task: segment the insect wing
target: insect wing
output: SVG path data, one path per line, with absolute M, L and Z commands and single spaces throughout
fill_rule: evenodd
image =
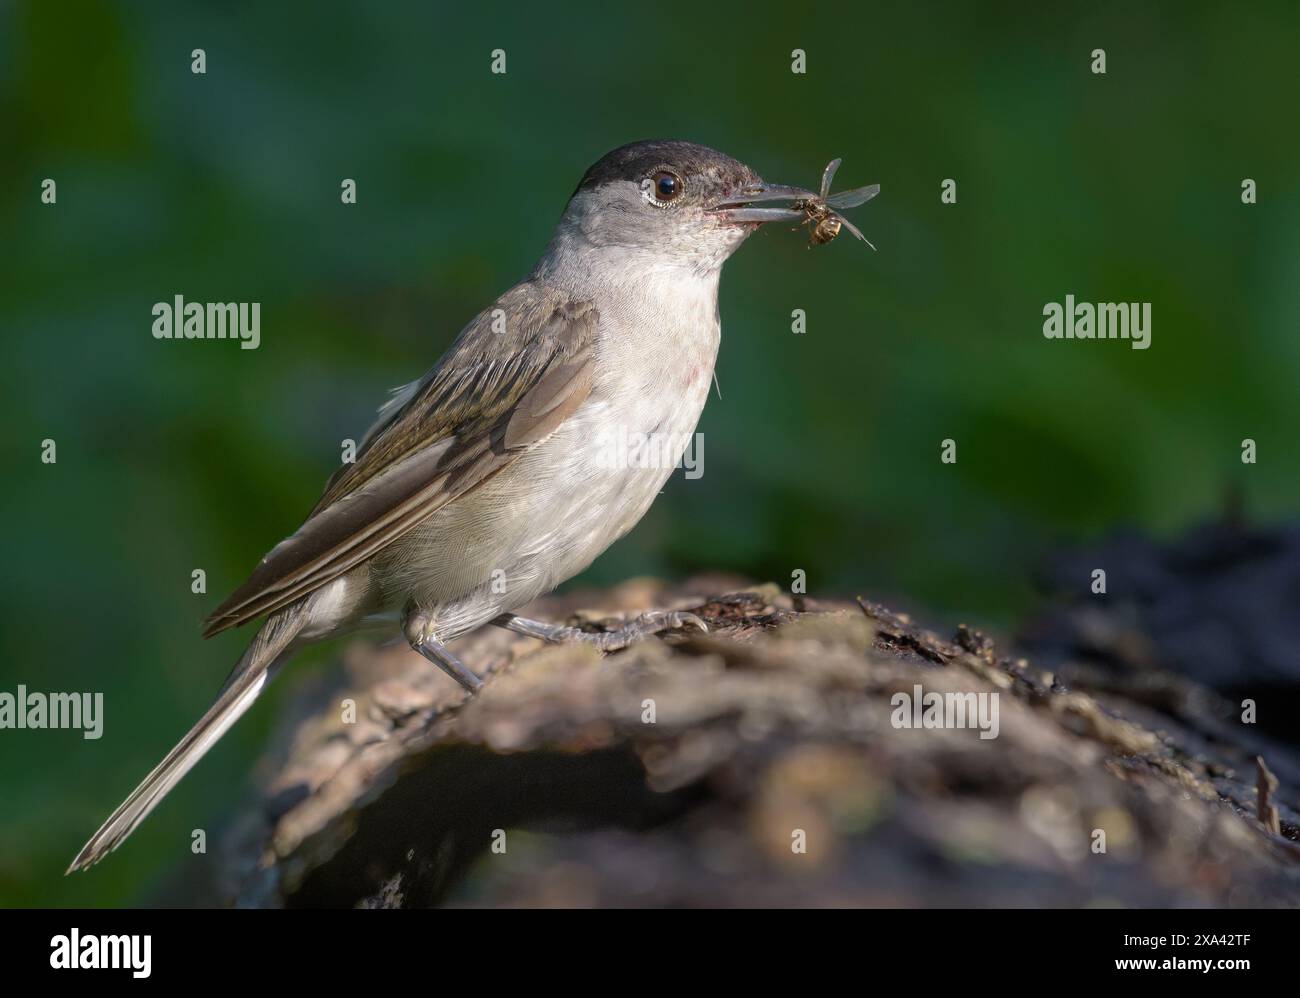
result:
M 842 162 L 842 158 L 836 158 L 827 165 L 824 171 L 820 189 L 820 197 L 824 200 L 827 196 L 835 173 Z
M 879 193 L 880 187 L 879 183 L 839 193 L 825 199 L 828 206 L 835 209 L 846 209 L 856 207 L 874 198 Z
M 864 242 L 874 250 L 877 249 L 854 224 L 837 213 L 834 217 L 840 221 L 855 237 Z

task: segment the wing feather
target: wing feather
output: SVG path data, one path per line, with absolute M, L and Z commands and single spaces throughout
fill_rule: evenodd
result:
M 595 307 L 529 281 L 512 289 L 466 327 L 446 355 L 399 406 L 386 407 L 365 439 L 355 462 L 339 469 L 331 478 L 320 501 L 299 530 L 271 550 L 246 581 L 206 620 L 205 637 L 285 606 L 347 572 L 407 532 L 434 511 L 466 494 L 508 466 L 519 454 L 552 434 L 590 394 L 597 319 Z

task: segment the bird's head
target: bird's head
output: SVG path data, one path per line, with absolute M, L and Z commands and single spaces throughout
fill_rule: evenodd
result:
M 813 191 L 765 183 L 755 170 L 709 147 L 683 141 L 652 140 L 631 143 L 606 154 L 586 172 L 567 206 L 561 225 L 594 246 L 700 270 L 717 269 L 756 228 L 769 221 L 803 221 L 803 213 L 786 207 L 759 207 L 764 202 L 787 201 L 813 196 Z

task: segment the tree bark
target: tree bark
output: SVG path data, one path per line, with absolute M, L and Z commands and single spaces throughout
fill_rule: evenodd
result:
M 457 643 L 453 650 L 489 681 L 473 699 L 407 648 L 353 644 L 340 681 L 299 695 L 264 766 L 265 792 L 229 841 L 222 891 L 233 903 L 257 906 L 602 905 L 1293 905 L 1300 901 L 1300 818 L 1295 809 L 1300 763 L 1294 747 L 1258 735 L 1210 690 L 1168 675 L 1156 706 L 1146 683 L 1068 689 L 1039 667 L 1004 657 L 987 637 L 964 627 L 945 639 L 871 602 L 822 602 L 720 579 L 700 579 L 675 590 L 641 581 L 607 592 L 540 601 L 528 615 L 589 623 L 651 609 L 689 609 L 707 620 L 711 631 L 651 639 L 604 658 L 585 645 L 549 646 L 490 627 Z M 903 728 L 899 694 L 915 695 L 997 694 L 997 737 L 972 727 Z M 1257 802 L 1255 756 L 1264 756 L 1281 786 Z

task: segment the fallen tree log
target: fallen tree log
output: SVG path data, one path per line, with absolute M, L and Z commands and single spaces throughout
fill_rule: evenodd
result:
M 265 763 L 262 797 L 228 839 L 220 889 L 230 903 L 255 906 L 603 905 L 1293 905 L 1300 901 L 1300 761 L 1294 748 L 1234 724 L 1215 694 L 1180 679 L 1182 716 L 1120 693 L 1067 688 L 1029 662 L 1005 658 L 985 636 L 962 627 L 948 640 L 869 602 L 819 602 L 729 580 L 700 579 L 675 590 L 641 581 L 610 591 L 540 601 L 529 614 L 589 624 L 653 608 L 690 610 L 707 620 L 711 632 L 650 640 L 604 658 L 587 645 L 551 646 L 488 627 L 453 646 L 489 682 L 473 699 L 405 647 L 349 646 L 341 680 L 298 696 Z M 970 705 L 966 727 L 926 727 L 914 700 L 931 694 Z M 1278 783 L 1261 815 L 1256 801 L 1259 756 Z M 980 724 L 979 703 L 997 704 L 996 738 Z

